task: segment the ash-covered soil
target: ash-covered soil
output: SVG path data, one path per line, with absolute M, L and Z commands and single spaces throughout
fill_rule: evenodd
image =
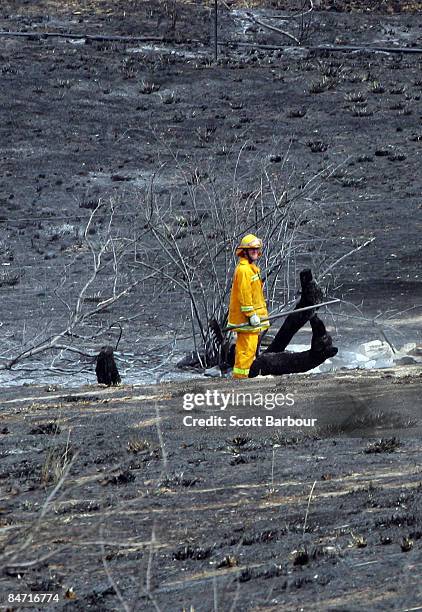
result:
M 369 245 L 340 261 L 327 279 L 331 294 L 345 299 L 344 312 L 369 319 L 329 319 L 340 352 L 356 340 L 380 338 L 372 317 L 387 321 L 381 328 L 396 345 L 420 340 L 420 192 L 422 59 L 418 53 L 388 53 L 385 48 L 416 50 L 422 46 L 420 3 L 318 1 L 306 30 L 294 16 L 298 2 L 253 6 L 224 3 L 219 8 L 219 39 L 219 62 L 213 62 L 211 9 L 198 4 L 139 2 L 5 2 L 0 5 L 0 30 L 37 33 L 34 37 L 0 36 L 0 314 L 3 361 L 62 329 L 93 266 L 82 230 L 100 198 L 120 205 L 112 223 L 126 239 L 142 216 L 151 184 L 157 200 L 188 221 L 188 232 L 216 231 L 194 215 L 206 213 L 206 193 L 229 190 L 235 172 L 246 179 L 239 197 L 250 198 L 252 177 L 265 167 L 270 176 L 297 192 L 318 174 L 322 182 L 302 229 L 310 245 L 296 254 L 296 265 L 322 269 L 375 237 Z M 53 385 L 11 387 L 15 372 L 2 373 L 0 403 L 0 582 L 3 608 L 26 610 L 24 603 L 7 601 L 7 593 L 58 593 L 54 609 L 132 610 L 405 610 L 421 606 L 421 458 L 420 369 L 404 367 L 379 371 L 234 382 L 206 380 L 109 389 L 91 385 L 76 390 Z M 111 322 L 122 320 L 119 369 L 141 381 L 160 377 L 165 369 L 173 376 L 174 331 L 178 331 L 178 350 L 192 349 L 187 299 L 163 280 L 136 287 L 125 300 L 92 319 L 75 346 L 95 352 L 106 341 L 114 345 L 119 331 L 107 331 Z M 183 410 L 185 393 L 292 393 L 296 403 L 269 411 L 259 407 Z M 94 381 L 93 362 L 74 352 L 53 360 L 50 353 L 21 364 L 18 381 L 65 374 L 77 364 L 86 380 Z M 183 417 L 256 417 L 263 414 L 318 419 L 314 427 L 242 425 L 184 426 Z M 108 297 L 113 278 L 104 276 L 86 297 L 90 305 Z M 305 38 L 303 46 L 259 24 L 257 20 Z M 137 277 L 130 248 L 122 272 L 125 282 Z M 189 210 L 188 181 L 198 186 L 198 211 Z M 86 36 L 134 36 L 132 41 L 94 40 Z M 151 245 L 147 236 L 135 246 L 140 257 Z M 102 234 L 106 220 L 99 219 L 89 236 Z M 38 36 L 47 32 L 74 34 L 75 38 Z M 316 49 L 321 44 L 334 46 L 332 51 Z M 340 52 L 346 45 L 362 48 Z M 368 53 L 366 46 L 385 49 Z
M 305 374 L 278 379 L 256 379 L 238 385 L 231 381 L 160 384 L 156 386 L 109 389 L 94 386 L 71 390 L 41 386 L 2 390 L 0 426 L 1 542 L 1 604 L 8 610 L 27 610 L 26 605 L 7 604 L 7 593 L 58 593 L 55 610 L 195 610 L 393 610 L 416 609 L 421 603 L 422 519 L 420 371 L 412 367 L 365 373 L 347 373 L 318 377 Z M 317 419 L 313 427 L 241 425 L 239 419 L 266 416 Z M 222 404 L 222 394 L 230 394 L 226 410 L 210 405 L 187 410 L 193 394 L 208 393 Z M 228 419 L 224 426 L 190 427 L 183 419 L 206 419 L 211 417 Z M 277 392 L 279 406 L 271 411 L 255 404 L 259 393 L 269 405 Z M 294 398 L 294 405 L 280 406 L 282 394 Z
M 133 218 L 145 208 L 145 196 L 153 178 L 157 201 L 173 205 L 175 217 L 188 219 L 189 232 L 214 232 L 195 217 L 207 213 L 207 195 L 216 186 L 231 186 L 235 170 L 249 178 L 265 162 L 270 175 L 299 189 L 320 172 L 322 187 L 313 197 L 314 214 L 303 220 L 309 246 L 296 254 L 297 264 L 323 268 L 374 237 L 375 241 L 336 264 L 329 279 L 331 293 L 361 307 L 364 316 L 385 315 L 404 334 L 393 338 L 398 344 L 419 339 L 421 291 L 420 272 L 421 186 L 420 182 L 422 65 L 420 53 L 366 52 L 365 47 L 417 50 L 422 44 L 419 3 L 320 1 L 305 25 L 296 18 L 298 3 L 290 2 L 248 8 L 235 4 L 221 4 L 219 11 L 219 61 L 213 64 L 212 8 L 196 4 L 108 2 L 27 3 L 4 1 L 0 8 L 0 29 L 15 32 L 75 34 L 81 38 L 0 36 L 1 87 L 0 92 L 0 223 L 1 241 L 0 312 L 5 356 L 10 357 L 66 324 L 68 312 L 91 269 L 90 254 L 82 235 L 86 221 L 99 199 L 124 203 L 112 221 L 123 236 L 131 236 Z M 121 317 L 138 314 L 125 324 L 120 349 L 139 357 L 160 344 L 165 355 L 175 333 L 190 335 L 186 298 L 162 279 L 162 292 L 152 283 L 137 287 L 126 300 L 92 321 L 94 331 Z M 337 319 L 338 344 L 379 337 L 374 326 L 357 330 L 359 323 Z M 193 214 L 185 184 L 188 172 L 205 190 L 198 189 L 197 211 Z M 258 24 L 256 20 L 304 38 L 300 48 L 294 40 Z M 107 298 L 112 282 L 107 276 L 91 299 Z M 82 36 L 134 36 L 132 41 L 93 40 Z M 123 278 L 134 278 L 140 271 L 128 265 Z M 361 46 L 361 50 L 342 52 L 335 50 L 345 45 Z M 94 238 L 104 226 L 104 219 L 90 229 Z M 144 359 L 143 367 L 156 367 L 160 360 Z M 333 52 L 314 49 L 322 44 L 334 46 Z M 251 195 L 246 177 L 242 197 Z M 352 306 L 343 305 L 348 314 L 357 314 Z M 87 343 L 95 353 L 101 343 Z M 150 246 L 146 235 L 140 251 Z M 116 331 L 107 338 L 114 345 Z

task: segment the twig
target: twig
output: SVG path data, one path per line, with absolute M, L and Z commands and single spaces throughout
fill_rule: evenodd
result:
M 248 13 L 246 13 L 249 18 L 255 23 L 261 26 L 277 33 L 285 36 L 292 40 L 298 45 L 300 45 L 300 41 L 296 37 L 289 33 L 280 29 L 270 25 L 255 18 L 252 14 Z
M 336 266 L 345 259 L 351 255 L 357 252 L 368 245 L 372 243 L 375 239 L 375 236 L 364 242 L 364 243 L 353 249 L 336 260 L 321 273 L 318 276 L 318 280 L 323 277 Z
M 384 339 L 390 347 L 394 355 L 397 352 L 394 346 L 390 340 L 389 340 L 384 331 L 381 328 L 380 333 Z
M 307 524 L 307 520 L 310 506 L 311 501 L 313 492 L 317 481 L 315 480 L 313 484 L 309 495 L 307 507 L 304 521 L 303 530 L 303 536 L 305 533 Z
M 102 555 L 102 563 L 108 579 L 111 586 L 114 590 L 120 603 L 125 611 L 126 612 L 131 612 L 130 608 L 127 603 L 124 599 L 120 590 L 116 582 L 115 581 L 108 565 L 105 553 L 104 540 L 103 534 L 105 526 L 101 525 L 100 530 L 100 534 L 101 540 L 100 544 Z

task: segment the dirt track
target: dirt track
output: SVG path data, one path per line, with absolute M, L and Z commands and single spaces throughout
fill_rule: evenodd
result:
M 39 387 L 4 391 L 1 407 L 2 556 L 1 592 L 55 592 L 60 598 L 54 609 L 109 610 L 120 609 L 116 586 L 124 601 L 139 610 L 183 610 L 211 611 L 217 600 L 219 610 L 338 609 L 405 610 L 421 604 L 421 410 L 420 406 L 421 378 L 418 368 L 342 374 L 322 377 L 300 375 L 279 380 L 261 379 L 237 385 L 230 381 L 167 384 L 151 387 L 108 389 L 90 386 L 73 392 Z M 314 427 L 186 427 L 183 418 L 246 418 L 271 415 L 275 417 L 312 417 L 318 419 Z M 188 393 L 204 393 L 234 393 L 226 411 L 207 406 L 189 411 L 183 408 Z M 270 399 L 275 393 L 294 396 L 294 406 L 268 409 L 242 405 L 244 391 Z M 53 489 L 61 468 L 70 470 L 46 509 L 43 505 Z M 46 512 L 37 524 L 42 507 Z

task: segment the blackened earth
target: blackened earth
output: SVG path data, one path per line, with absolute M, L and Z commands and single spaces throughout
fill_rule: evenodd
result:
M 0 6 L 0 28 L 8 31 L 156 37 L 162 40 L 124 42 L 42 37 L 0 37 L 0 222 L 1 240 L 0 315 L 3 357 L 17 354 L 22 346 L 63 327 L 68 308 L 87 273 L 86 257 L 69 264 L 86 248 L 80 233 L 99 198 L 123 200 L 127 210 L 138 206 L 155 172 L 158 199 L 172 197 L 176 211 L 185 214 L 184 184 L 176 178 L 175 157 L 203 181 L 210 166 L 222 185 L 230 183 L 241 150 L 241 170 L 246 172 L 266 158 L 274 175 L 282 175 L 282 161 L 290 146 L 288 169 L 297 185 L 332 165 L 337 168 L 314 201 L 322 213 L 308 222 L 307 230 L 325 238 L 324 251 L 328 264 L 374 237 L 375 241 L 337 264 L 330 289 L 361 308 L 360 315 L 388 315 L 397 341 L 420 340 L 420 267 L 422 62 L 420 54 L 310 49 L 321 44 L 415 49 L 422 46 L 419 2 L 317 2 L 304 47 L 289 47 L 292 41 L 253 22 L 246 13 L 298 35 L 298 27 L 273 18 L 291 16 L 299 2 L 249 8 L 228 3 L 219 8 L 219 40 L 283 47 L 275 49 L 220 45 L 218 64 L 213 63 L 211 9 L 200 5 L 167 3 L 99 2 L 4 2 Z M 320 378 L 310 375 L 235 383 L 202 381 L 109 389 L 95 385 L 73 390 L 47 385 L 1 389 L 0 514 L 1 606 L 26 610 L 25 603 L 8 603 L 7 593 L 58 593 L 55 609 L 113 610 L 128 606 L 135 610 L 355 610 L 415 609 L 421 601 L 420 369 L 403 367 L 384 371 L 339 373 Z M 125 326 L 119 352 L 126 365 L 152 348 L 165 347 L 145 368 L 159 366 L 182 320 L 189 335 L 185 303 L 176 291 L 152 292 L 135 292 L 103 317 L 104 324 L 128 313 L 141 316 Z M 315 427 L 186 427 L 182 418 L 222 416 L 223 412 L 206 407 L 183 410 L 184 394 L 207 392 L 294 393 L 295 406 L 272 410 L 275 417 L 295 416 L 318 419 Z M 340 349 L 348 340 L 379 337 L 352 319 L 330 331 Z M 20 380 L 45 377 L 50 355 L 20 371 Z M 227 409 L 243 419 L 262 414 L 263 408 Z M 91 351 L 116 341 L 116 331 L 105 340 L 85 342 Z M 311 249 L 297 263 L 315 268 Z M 115 218 L 126 236 L 131 215 Z M 87 380 L 94 382 L 94 364 L 86 362 Z M 101 323 L 99 316 L 93 323 L 93 334 Z
M 58 593 L 55 610 L 116 610 L 125 606 L 135 610 L 249 610 L 385 610 L 412 609 L 421 603 L 422 520 L 420 370 L 414 367 L 366 372 L 340 373 L 323 377 L 304 375 L 246 381 L 204 381 L 109 389 L 92 386 L 73 390 L 32 387 L 2 390 L 0 430 L 1 446 L 1 602 L 5 608 L 26 610 L 25 605 L 7 604 L 7 593 Z M 316 419 L 314 426 L 264 425 L 269 418 Z M 192 407 L 192 394 L 207 394 L 211 405 Z M 230 400 L 224 411 L 221 393 L 228 394 Z M 258 406 L 257 397 L 263 397 L 267 407 Z
M 167 206 L 170 199 L 176 216 L 189 219 L 192 215 L 180 167 L 211 191 L 211 175 L 222 189 L 232 182 L 235 167 L 248 176 L 266 160 L 270 175 L 299 189 L 319 173 L 325 177 L 313 200 L 316 213 L 303 221 L 310 245 L 297 254 L 297 265 L 321 269 L 375 237 L 374 241 L 339 262 L 326 280 L 330 293 L 362 308 L 360 315 L 385 317 L 403 333 L 392 339 L 399 344 L 419 340 L 421 291 L 420 272 L 420 183 L 422 66 L 420 53 L 366 52 L 366 47 L 414 50 L 422 46 L 418 3 L 372 2 L 319 2 L 304 32 L 303 48 L 290 39 L 256 24 L 249 16 L 301 36 L 293 2 L 255 8 L 222 4 L 219 11 L 219 41 L 278 47 L 273 49 L 221 44 L 217 65 L 213 60 L 211 7 L 190 4 L 114 2 L 92 3 L 18 3 L 5 1 L 0 8 L 0 27 L 7 31 L 156 38 L 160 41 L 103 41 L 49 37 L 1 37 L 0 142 L 1 319 L 6 355 L 16 355 L 24 342 L 28 346 L 63 326 L 92 265 L 82 234 L 89 215 L 98 202 L 111 197 L 124 205 L 113 221 L 123 236 L 130 236 L 134 212 L 142 209 L 153 176 L 157 200 Z M 125 328 L 119 350 L 132 352 L 138 357 L 162 344 L 165 355 L 176 329 L 179 337 L 190 333 L 188 300 L 164 279 L 158 296 L 155 278 L 93 321 L 95 329 L 123 316 L 138 314 Z M 337 319 L 336 339 L 338 345 L 379 337 L 376 329 L 354 320 Z M 115 344 L 116 330 L 106 339 L 86 347 L 97 353 L 102 344 Z M 104 277 L 97 293 L 107 299 L 112 281 Z M 122 276 L 135 279 L 140 270 L 128 265 Z M 101 219 L 91 229 L 93 237 L 105 227 Z M 346 44 L 362 48 L 347 52 L 335 50 Z M 314 50 L 320 44 L 331 45 L 334 51 Z M 200 233 L 201 229 L 193 220 L 189 231 Z M 100 300 L 95 291 L 86 298 Z M 360 314 L 345 305 L 348 314 Z M 151 246 L 146 235 L 143 249 Z M 249 196 L 246 181 L 243 197 Z

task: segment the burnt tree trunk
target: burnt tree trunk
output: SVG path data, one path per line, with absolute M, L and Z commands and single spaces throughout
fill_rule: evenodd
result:
M 315 311 L 310 310 L 295 314 L 293 313 L 287 316 L 274 339 L 265 351 L 265 353 L 277 353 L 285 350 L 295 334 L 310 320 Z M 300 272 L 301 292 L 301 296 L 295 307 L 295 309 L 311 306 L 319 302 L 323 301 L 323 293 L 316 283 L 313 279 L 311 270 L 307 269 Z

